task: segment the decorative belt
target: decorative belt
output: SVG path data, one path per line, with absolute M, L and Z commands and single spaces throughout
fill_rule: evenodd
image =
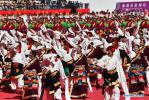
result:
M 117 72 L 116 68 L 113 69 L 108 71 L 109 74 L 113 74 Z
M 53 71 L 55 72 L 52 72 L 50 76 L 53 77 L 59 72 L 57 71 Z
M 19 75 L 10 77 L 13 79 L 17 79 L 21 77 L 23 75 L 21 74 Z
M 116 86 L 114 87 L 119 86 L 119 81 L 117 79 L 117 81 L 110 83 L 109 87 L 110 86 Z

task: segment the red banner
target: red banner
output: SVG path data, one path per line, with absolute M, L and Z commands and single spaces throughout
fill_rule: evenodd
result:
M 16 14 L 20 15 L 21 14 L 65 14 L 63 13 L 68 14 L 72 13 L 71 12 L 71 9 L 61 9 L 59 10 L 23 10 L 9 11 L 0 11 L 0 15 L 4 15 L 8 14 L 6 15 Z M 80 13 L 89 13 L 90 11 L 90 9 L 77 9 L 77 12 Z
M 83 13 L 90 13 L 90 9 L 77 9 L 77 12 L 82 14 Z
M 3 14 L 10 14 L 8 15 L 15 14 L 57 14 L 55 13 L 62 14 L 60 13 L 70 14 L 71 12 L 71 10 L 69 9 L 63 9 L 59 10 L 23 10 L 9 11 L 0 11 L 1 16 Z

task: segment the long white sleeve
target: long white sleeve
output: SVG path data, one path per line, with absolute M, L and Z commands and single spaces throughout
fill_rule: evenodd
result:
M 18 37 L 16 37 L 16 30 L 10 30 L 10 31 L 13 36 L 15 41 L 18 41 Z
M 99 60 L 97 62 L 97 66 L 99 66 L 103 68 L 104 68 L 105 64 L 105 61 L 106 57 L 104 56 Z
M 112 58 L 116 60 L 116 68 L 118 73 L 119 79 L 120 84 L 121 83 L 123 90 L 126 95 L 129 95 L 129 92 L 126 80 L 126 75 L 125 77 L 124 71 L 122 67 L 122 61 L 120 57 L 120 53 L 118 49 L 114 52 L 114 58 Z M 126 97 L 127 99 L 125 100 L 130 100 L 130 97 Z
M 4 32 L 6 36 L 12 43 L 13 44 L 15 44 L 14 38 L 10 35 L 9 34 L 7 31 L 4 31 Z
M 45 33 L 47 30 L 46 28 L 44 23 L 41 27 L 41 31 L 42 29 Z
M 77 21 L 76 20 L 76 24 L 81 32 L 81 29 L 82 31 L 81 27 Z
M 19 32 L 18 30 L 17 33 L 19 36 L 23 36 L 23 33 Z
M 61 57 L 63 57 L 63 54 L 60 49 L 59 49 L 55 46 L 53 47 L 57 54 Z
M 112 43 L 109 43 L 106 41 L 107 40 L 102 38 L 102 40 L 104 44 L 102 45 L 104 45 L 104 49 L 108 49 L 106 48 L 112 45 Z
M 65 79 L 66 77 L 63 66 L 61 61 L 59 59 L 59 68 L 60 74 L 62 79 Z
M 2 30 L 0 33 L 1 33 L 0 36 L 0 42 L 2 38 L 4 34 L 4 33 Z
M 117 31 L 120 36 L 124 36 L 124 34 L 122 30 L 118 27 L 117 26 L 118 31 Z
M 75 48 L 79 47 L 73 42 L 73 40 L 74 38 L 68 38 L 68 43 Z
M 28 15 L 25 15 L 21 16 L 23 19 L 24 23 L 28 29 L 28 27 L 27 16 Z

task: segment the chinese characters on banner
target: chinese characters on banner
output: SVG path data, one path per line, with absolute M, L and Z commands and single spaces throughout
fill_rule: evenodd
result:
M 146 3 L 123 3 L 122 5 L 122 9 L 123 8 L 129 7 L 127 8 L 131 7 L 133 8 L 136 7 L 146 7 Z
M 144 10 L 149 10 L 149 1 L 145 2 L 118 2 L 116 6 L 116 10 L 123 11 L 137 10 L 141 10 L 139 9 Z

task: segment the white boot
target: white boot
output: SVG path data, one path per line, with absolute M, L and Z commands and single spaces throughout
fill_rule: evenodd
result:
M 54 97 L 55 99 L 62 100 L 62 92 L 60 88 L 55 92 Z

